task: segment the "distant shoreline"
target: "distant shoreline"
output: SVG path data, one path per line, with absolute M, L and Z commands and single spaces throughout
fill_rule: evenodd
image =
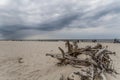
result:
M 113 43 L 114 41 L 114 39 L 41 39 L 39 40 L 0 40 L 1 41 L 66 41 L 67 40 L 72 41 L 76 41 L 77 40 L 81 42 L 108 42 Z M 120 39 L 116 39 L 119 41 L 120 41 Z

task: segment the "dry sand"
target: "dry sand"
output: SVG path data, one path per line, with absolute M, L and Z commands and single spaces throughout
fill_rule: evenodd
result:
M 67 66 L 63 66 L 59 67 L 55 65 L 57 61 L 57 60 L 50 57 L 45 56 L 46 53 L 60 53 L 60 50 L 59 52 L 58 47 L 63 47 L 61 48 L 65 49 L 64 44 L 65 43 L 61 41 L 57 42 L 53 42 L 29 41 L 0 41 L 0 80 L 59 80 L 59 79 L 61 76 L 61 74 L 68 75 L 72 72 L 76 70 L 78 70 L 78 67 L 77 69 L 72 67 L 68 65 Z M 116 57 L 112 57 L 114 62 L 115 67 L 119 73 L 120 71 L 120 44 L 108 43 L 101 43 L 104 45 L 108 45 L 109 47 L 108 49 L 117 53 L 117 55 Z M 81 47 L 84 47 L 88 45 L 94 46 L 97 43 L 93 43 L 85 42 L 83 43 L 79 43 L 80 48 Z M 107 79 L 110 80 L 120 80 L 120 75 L 117 75 L 116 78 L 110 75 L 107 75 Z M 21 61 L 24 63 L 19 63 L 18 60 L 19 58 L 23 58 Z

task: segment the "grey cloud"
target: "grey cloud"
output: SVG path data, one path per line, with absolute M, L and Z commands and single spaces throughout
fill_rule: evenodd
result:
M 69 14 L 65 16 L 64 16 L 61 18 L 56 20 L 50 21 L 47 22 L 42 24 L 36 25 L 34 26 L 33 24 L 32 27 L 30 27 L 23 25 L 12 25 L 4 26 L 0 29 L 0 33 L 2 33 L 2 35 L 3 35 L 5 39 L 20 39 L 25 37 L 31 34 L 26 34 L 25 32 L 25 34 L 21 32 L 20 34 L 19 31 L 26 30 L 26 32 L 30 30 L 39 30 L 40 32 L 43 31 L 51 31 L 61 29 L 67 26 L 74 20 L 79 16 L 75 14 L 69 15 Z
M 70 1 L 66 0 L 65 1 L 53 0 L 50 2 L 46 2 L 49 0 L 33 0 L 35 1 L 29 0 L 23 0 L 19 1 L 15 0 L 11 0 L 11 2 L 8 6 L 1 8 L 0 9 L 0 29 L 0 33 L 3 37 L 5 39 L 21 39 L 28 36 L 33 35 L 29 33 L 30 30 L 37 31 L 41 32 L 37 34 L 39 34 L 43 31 L 51 32 L 53 31 L 60 30 L 66 28 L 86 28 L 103 26 L 106 27 L 110 27 L 113 25 L 117 25 L 115 24 L 119 25 L 115 27 L 117 27 L 120 25 L 118 21 L 117 20 L 119 20 L 120 19 L 118 15 L 120 14 L 120 11 L 119 0 L 116 0 L 116 2 L 113 2 L 109 4 L 97 6 L 98 5 L 91 5 L 89 4 L 89 0 L 82 1 L 72 2 L 73 0 Z M 114 14 L 118 16 L 117 18 L 109 21 L 106 21 L 102 18 L 108 15 L 111 15 L 111 17 L 113 13 Z M 85 11 L 88 9 L 92 7 L 92 6 L 96 6 L 96 8 L 94 9 L 90 9 L 89 11 Z M 110 25 L 111 22 L 115 22 L 116 21 L 118 22 L 115 23 L 113 23 Z M 55 15 L 58 14 L 57 16 Z M 23 31 L 24 29 L 24 33 Z M 36 35 L 35 33 L 34 35 Z
M 47 23 L 45 23 L 38 26 L 41 26 L 36 29 L 38 29 L 48 31 L 57 30 L 61 29 L 65 27 L 68 27 L 70 25 L 68 24 L 72 24 L 70 23 L 79 17 L 79 15 L 77 14 L 69 15 L 69 14 L 65 16 L 64 16 L 61 18 L 56 20 L 50 21 Z

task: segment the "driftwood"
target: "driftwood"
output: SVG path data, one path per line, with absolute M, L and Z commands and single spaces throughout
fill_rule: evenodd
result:
M 64 76 L 62 74 L 59 80 L 64 80 Z
M 65 45 L 68 49 L 68 50 L 66 53 L 62 48 L 58 47 L 58 48 L 61 52 L 61 54 L 46 54 L 46 56 L 50 56 L 57 59 L 60 62 L 57 64 L 62 65 L 71 65 L 76 68 L 81 68 L 81 66 L 90 67 L 92 67 L 92 71 L 91 69 L 88 71 L 85 72 L 91 72 L 91 74 L 86 73 L 86 75 L 83 75 L 82 72 L 77 72 L 76 75 L 79 75 L 81 77 L 80 80 L 94 80 L 98 79 L 102 80 L 106 80 L 105 75 L 103 75 L 107 73 L 112 74 L 118 74 L 114 68 L 113 70 L 113 62 L 111 58 L 110 59 L 110 55 L 114 54 L 114 55 L 117 53 L 107 50 L 108 45 L 107 47 L 103 47 L 101 44 L 97 44 L 97 45 L 93 47 L 89 46 L 87 46 L 84 48 L 80 48 L 78 47 L 78 43 L 79 42 L 75 41 L 72 43 L 68 41 L 66 41 Z M 83 60 L 77 56 L 82 56 L 82 54 L 89 56 L 90 56 L 90 57 Z M 63 79 L 63 77 L 59 80 L 76 80 L 74 79 L 70 79 L 70 77 L 66 78 L 68 79 Z

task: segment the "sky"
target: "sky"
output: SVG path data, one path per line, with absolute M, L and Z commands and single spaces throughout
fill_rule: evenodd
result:
M 120 0 L 0 0 L 0 39 L 48 39 L 103 39 L 120 38 Z

